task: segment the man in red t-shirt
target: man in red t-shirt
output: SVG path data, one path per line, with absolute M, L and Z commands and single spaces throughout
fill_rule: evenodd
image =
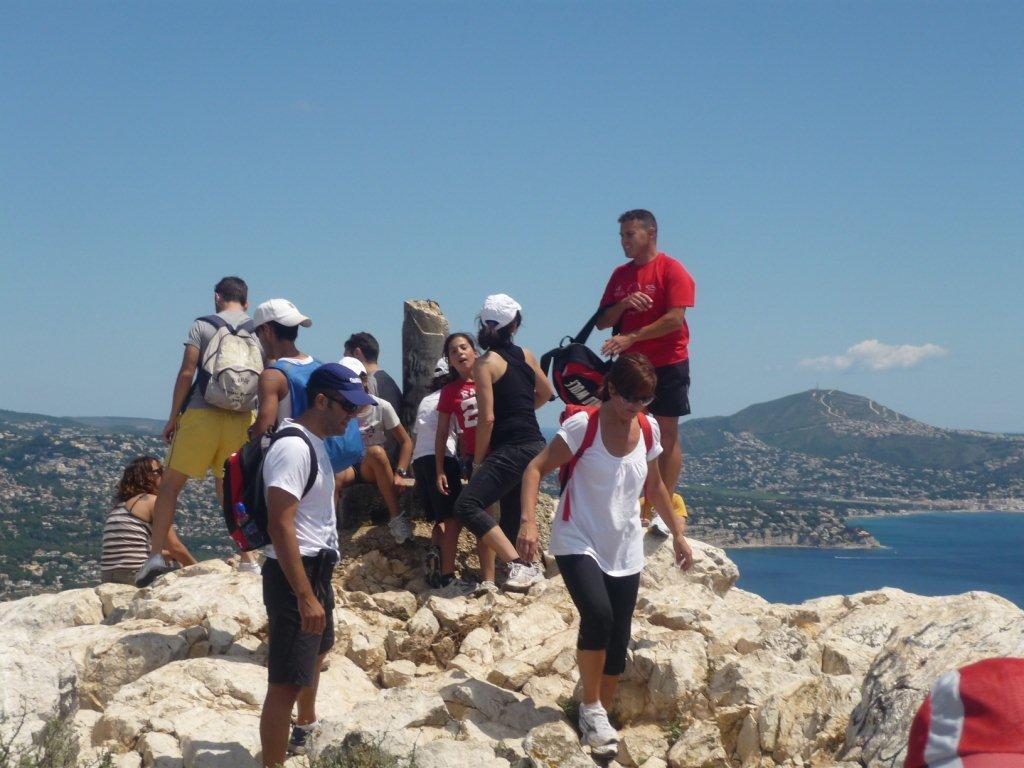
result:
M 640 209 L 626 212 L 619 217 L 621 245 L 629 262 L 614 269 L 601 300 L 602 311 L 595 325 L 601 329 L 612 327 L 614 335 L 602 345 L 602 354 L 616 355 L 628 350 L 644 354 L 656 369 L 658 381 L 654 399 L 648 409 L 658 422 L 663 450 L 658 460 L 661 474 L 667 488 L 674 492 L 682 467 L 682 458 L 678 440 L 678 419 L 690 413 L 688 394 L 690 381 L 688 351 L 689 332 L 685 317 L 685 308 L 695 306 L 695 282 L 683 265 L 657 249 L 657 223 L 652 212 Z

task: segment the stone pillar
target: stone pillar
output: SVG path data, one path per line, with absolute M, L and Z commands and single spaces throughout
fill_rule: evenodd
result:
M 449 332 L 449 324 L 437 302 L 432 300 L 407 300 L 404 304 L 404 315 L 402 331 L 403 359 L 403 405 L 400 417 L 407 430 L 414 425 L 418 404 L 429 391 L 429 385 L 436 362 L 442 353 L 444 340 Z

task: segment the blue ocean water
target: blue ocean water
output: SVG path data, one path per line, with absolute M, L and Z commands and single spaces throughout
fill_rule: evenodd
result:
M 794 603 L 823 595 L 848 594 L 890 586 L 923 595 L 935 596 L 981 590 L 998 594 L 1024 608 L 1024 513 L 945 513 L 858 519 L 857 524 L 868 530 L 887 548 L 872 550 L 777 548 L 731 549 L 727 552 L 740 569 L 739 588 L 759 594 L 772 602 Z

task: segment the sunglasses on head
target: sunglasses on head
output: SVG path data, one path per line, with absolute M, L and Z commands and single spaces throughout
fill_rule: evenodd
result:
M 160 466 L 150 468 L 151 474 L 158 476 L 162 476 L 164 472 L 164 467 Z

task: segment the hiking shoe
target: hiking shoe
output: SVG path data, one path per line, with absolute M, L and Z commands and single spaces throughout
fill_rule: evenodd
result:
M 450 590 L 454 592 L 464 593 L 468 594 L 474 591 L 474 584 L 458 578 L 453 574 L 448 574 L 443 576 L 439 576 L 435 589 L 442 590 Z
M 139 588 L 147 587 L 158 577 L 171 571 L 171 567 L 167 563 L 161 554 L 157 554 L 152 556 L 140 567 L 135 576 L 135 586 Z
M 411 522 L 406 515 L 403 513 L 389 520 L 388 527 L 396 543 L 401 544 L 405 543 L 412 535 L 413 528 Z
M 473 592 L 473 596 L 481 596 L 487 594 L 495 594 L 500 591 L 494 581 L 490 580 L 484 580 L 477 584 Z
M 504 585 L 505 589 L 511 591 L 524 592 L 528 591 L 531 586 L 544 580 L 544 576 L 541 568 L 538 564 L 529 564 L 514 562 L 510 564 L 508 578 Z
M 599 704 L 592 707 L 581 706 L 579 710 L 579 722 L 580 740 L 583 745 L 590 747 L 592 755 L 606 756 L 617 753 L 618 748 L 619 734 L 610 724 L 606 710 Z
M 260 564 L 253 562 L 240 562 L 237 567 L 237 572 L 248 572 L 260 575 L 262 571 Z
M 425 556 L 424 565 L 425 579 L 428 585 L 432 588 L 438 588 L 442 586 L 441 563 L 441 559 L 440 548 L 432 545 L 428 550 Z
M 308 725 L 293 725 L 290 738 L 286 750 L 286 754 L 291 755 L 303 755 L 307 753 L 307 746 L 309 738 L 312 735 L 319 729 L 319 722 L 315 722 Z

